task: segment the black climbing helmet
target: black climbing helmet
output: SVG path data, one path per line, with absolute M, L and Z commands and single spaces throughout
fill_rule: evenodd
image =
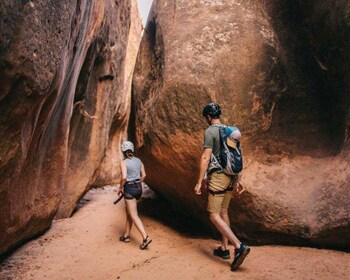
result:
M 210 116 L 213 118 L 219 118 L 220 114 L 221 116 L 221 111 L 220 106 L 216 103 L 210 103 L 206 105 L 203 110 L 203 116 L 205 117 L 209 115 Z

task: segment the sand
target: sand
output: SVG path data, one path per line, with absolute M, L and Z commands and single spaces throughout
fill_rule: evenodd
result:
M 130 243 L 122 243 L 118 239 L 122 233 L 125 218 L 123 201 L 115 207 L 112 203 L 116 196 L 115 189 L 109 188 L 96 190 L 91 190 L 85 197 L 85 202 L 72 218 L 54 221 L 52 226 L 46 233 L 22 246 L 0 264 L 0 279 L 38 280 L 42 279 L 77 280 L 94 279 L 98 280 L 119 279 L 236 279 L 313 279 L 317 280 L 334 279 L 350 279 L 350 254 L 344 252 L 307 248 L 276 246 L 254 246 L 240 269 L 235 272 L 230 272 L 230 260 L 222 260 L 212 255 L 212 250 L 219 245 L 218 241 L 201 236 L 199 232 L 186 233 L 186 228 L 179 231 L 168 225 L 177 214 L 169 215 L 169 223 L 160 221 L 148 216 L 141 215 L 146 228 L 153 241 L 147 250 L 138 249 L 142 239 L 133 227 Z

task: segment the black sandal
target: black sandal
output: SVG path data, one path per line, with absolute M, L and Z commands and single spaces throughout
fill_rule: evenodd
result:
M 148 236 L 142 241 L 144 242 L 140 245 L 140 249 L 143 250 L 147 248 L 148 246 L 152 241 Z
M 120 236 L 119 240 L 126 243 L 130 242 L 130 237 L 128 236 L 125 237 L 123 234 L 122 236 Z

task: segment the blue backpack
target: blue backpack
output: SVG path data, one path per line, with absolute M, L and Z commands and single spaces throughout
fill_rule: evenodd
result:
M 219 161 L 223 169 L 223 172 L 228 175 L 233 175 L 237 174 L 241 172 L 243 168 L 243 158 L 242 153 L 240 147 L 240 143 L 239 139 L 240 137 L 240 133 L 237 127 L 228 127 L 223 126 L 219 127 L 220 139 L 220 157 Z M 235 137 L 235 135 L 239 135 L 239 137 Z
M 232 127 L 221 125 L 214 125 L 219 128 L 220 144 L 220 155 L 217 160 L 213 154 L 212 156 L 211 165 L 213 168 L 208 172 L 210 173 L 221 170 L 228 175 L 235 175 L 241 172 L 243 168 L 243 158 L 242 153 L 240 147 L 240 142 L 239 140 L 241 135 L 239 129 L 236 127 Z

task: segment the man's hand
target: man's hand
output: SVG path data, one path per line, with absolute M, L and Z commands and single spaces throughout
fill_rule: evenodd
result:
M 202 185 L 202 183 L 197 183 L 194 189 L 195 194 L 197 195 L 201 195 L 202 193 L 201 189 Z
M 234 195 L 232 196 L 238 196 L 242 194 L 245 190 L 244 186 L 240 183 L 242 182 L 237 182 L 237 184 L 232 194 Z

